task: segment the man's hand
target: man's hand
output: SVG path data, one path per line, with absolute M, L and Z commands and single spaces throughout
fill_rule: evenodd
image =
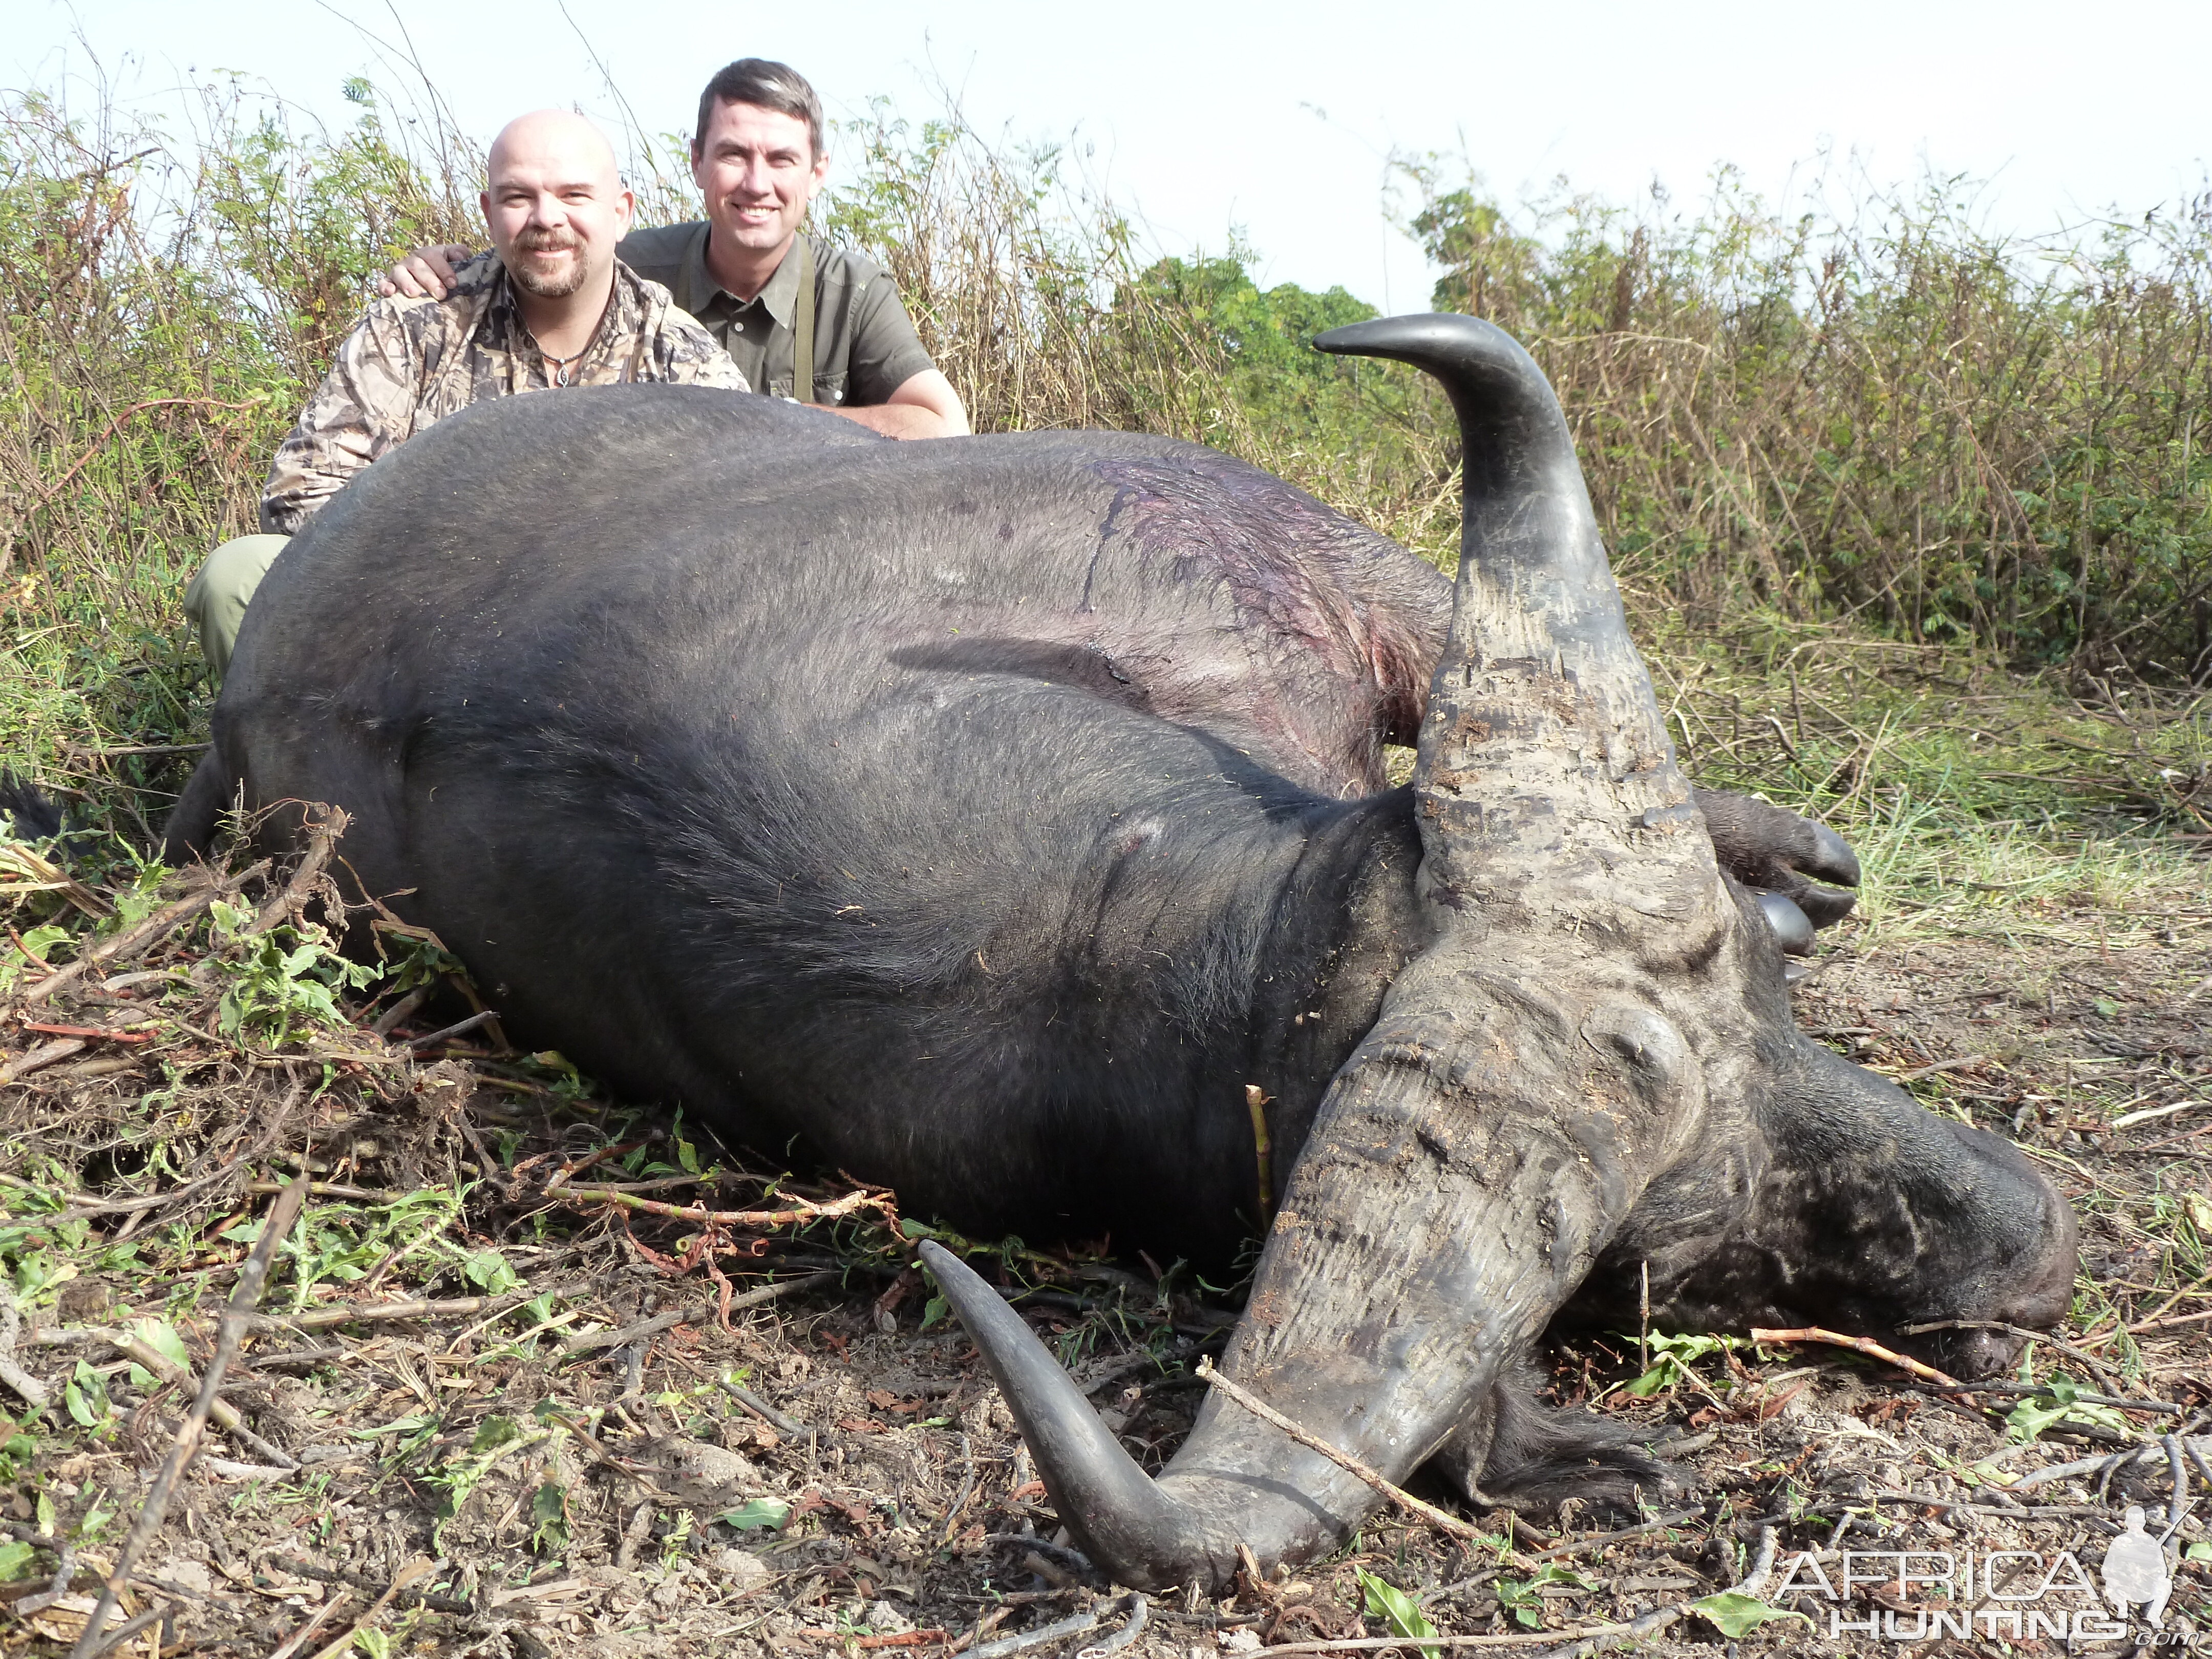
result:
M 441 245 L 418 249 L 389 270 L 379 283 L 380 297 L 401 296 L 412 298 L 442 299 L 453 286 L 456 268 L 475 256 L 476 250 L 462 245 Z
M 969 429 L 964 405 L 945 375 L 933 368 L 915 374 L 901 384 L 883 404 L 850 408 L 829 406 L 832 411 L 894 439 L 915 439 L 968 435 Z

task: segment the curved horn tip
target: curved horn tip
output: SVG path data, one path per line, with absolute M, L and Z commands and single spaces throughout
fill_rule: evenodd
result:
M 1481 364 L 1534 368 L 1524 348 L 1509 332 L 1487 321 L 1462 313 L 1429 313 L 1378 318 L 1333 329 L 1313 337 L 1314 349 L 1334 355 L 1370 356 L 1401 361 L 1434 372 L 1443 367 L 1470 368 Z
M 1179 1583 L 1198 1571 L 1207 1553 L 1188 1516 L 1153 1483 L 1104 1426 L 1089 1402 L 1036 1334 L 999 1293 L 956 1255 L 932 1240 L 922 1240 L 917 1253 L 982 1354 L 1061 1516 L 1094 1562 L 1131 1587 L 1153 1589 Z

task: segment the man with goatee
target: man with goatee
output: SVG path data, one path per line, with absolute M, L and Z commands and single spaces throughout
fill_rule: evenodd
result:
M 277 453 L 259 504 L 263 534 L 236 538 L 217 549 L 184 597 L 218 683 L 224 674 L 247 602 L 289 538 L 366 466 L 447 415 L 483 398 L 575 386 L 657 380 L 750 390 L 744 377 L 721 346 L 657 283 L 640 277 L 616 258 L 615 246 L 629 229 L 634 204 L 605 138 L 586 121 L 568 112 L 545 110 L 519 118 L 501 131 L 489 153 L 488 187 L 480 198 L 494 249 L 462 266 L 442 299 L 380 298 L 342 343 L 336 361 Z

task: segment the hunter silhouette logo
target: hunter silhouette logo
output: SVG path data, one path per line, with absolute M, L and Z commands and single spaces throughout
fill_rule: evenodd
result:
M 2162 1629 L 2162 1615 L 2173 1585 L 2163 1542 L 2145 1532 L 2145 1510 L 2132 1504 L 2124 1513 L 2124 1529 L 2107 1547 L 2100 1570 L 2106 1597 L 2118 1617 L 2127 1618 L 2130 1605 L 2142 1605 L 2146 1620 L 2153 1630 Z

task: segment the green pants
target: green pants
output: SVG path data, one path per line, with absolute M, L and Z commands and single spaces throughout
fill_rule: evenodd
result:
M 252 598 L 271 564 L 289 544 L 289 536 L 255 534 L 235 538 L 219 546 L 188 586 L 184 597 L 184 608 L 197 626 L 204 654 L 219 686 L 226 675 L 242 617 Z

